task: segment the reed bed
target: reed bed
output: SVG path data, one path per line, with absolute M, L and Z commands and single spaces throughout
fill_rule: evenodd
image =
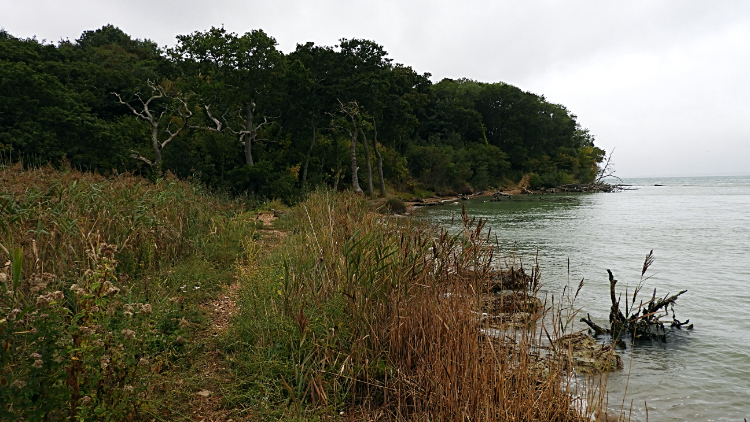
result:
M 494 331 L 482 315 L 482 305 L 496 258 L 490 236 L 483 223 L 462 215 L 463 230 L 454 234 L 410 220 L 396 219 L 369 212 L 365 201 L 357 196 L 320 191 L 313 194 L 282 223 L 293 231 L 279 247 L 266 254 L 258 243 L 248 248 L 256 264 L 243 269 L 242 279 L 246 285 L 242 309 L 227 347 L 239 364 L 239 378 L 244 379 L 232 401 L 253 407 L 258 417 L 306 419 L 338 414 L 348 420 L 576 421 L 590 418 L 595 407 L 574 396 L 572 370 L 551 348 L 539 348 L 541 332 L 552 339 L 562 333 L 541 329 Z M 541 310 L 530 318 L 540 323 L 534 327 L 559 326 L 558 322 L 542 323 L 547 314 Z

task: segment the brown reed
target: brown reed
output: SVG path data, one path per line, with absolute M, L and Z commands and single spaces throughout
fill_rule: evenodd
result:
M 312 194 L 285 223 L 296 231 L 245 278 L 248 286 L 245 314 L 237 319 L 237 336 L 249 339 L 244 357 L 247 367 L 261 368 L 265 394 L 278 381 L 277 400 L 287 400 L 296 419 L 303 419 L 323 410 L 341 412 L 353 420 L 465 420 L 480 421 L 584 420 L 592 410 L 574 399 L 570 365 L 563 365 L 553 350 L 540 348 L 541 330 L 494 331 L 481 316 L 483 296 L 488 292 L 487 282 L 496 258 L 484 222 L 462 215 L 463 229 L 455 233 L 411 220 L 396 219 L 368 212 L 362 197 L 321 191 Z M 275 354 L 273 372 L 266 357 L 271 349 L 284 351 Z M 544 311 L 533 316 L 543 326 Z

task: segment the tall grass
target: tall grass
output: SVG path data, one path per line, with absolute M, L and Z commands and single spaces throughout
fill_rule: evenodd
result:
M 226 346 L 237 361 L 241 382 L 233 399 L 236 404 L 250 405 L 263 417 L 313 418 L 317 415 L 343 414 L 352 419 L 413 420 L 582 420 L 589 416 L 571 394 L 571 369 L 552 351 L 539 352 L 539 330 L 494 330 L 482 313 L 495 256 L 485 224 L 462 215 L 463 231 L 456 234 L 408 220 L 394 219 L 368 212 L 366 204 L 357 196 L 320 191 L 313 194 L 283 223 L 294 230 L 277 249 L 264 255 L 257 244 L 248 248 L 258 264 L 244 268 L 242 279 L 246 284 L 242 313 Z M 530 319 L 541 320 L 545 312 L 538 310 Z
M 43 167 L 24 169 L 19 165 L 0 169 L 0 420 L 125 420 L 151 419 L 170 370 L 175 370 L 199 351 L 190 340 L 195 333 L 188 328 L 202 321 L 196 305 L 232 280 L 234 265 L 245 237 L 251 234 L 255 223 L 236 204 L 208 194 L 199 186 L 168 177 L 155 183 L 129 175 L 106 178 L 89 173 Z

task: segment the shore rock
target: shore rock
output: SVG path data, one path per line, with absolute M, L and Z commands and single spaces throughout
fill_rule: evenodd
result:
M 564 335 L 555 341 L 555 346 L 559 356 L 563 358 L 566 365 L 571 365 L 581 372 L 592 374 L 617 370 L 624 368 L 622 360 L 611 345 L 599 344 L 590 336 L 582 332 Z

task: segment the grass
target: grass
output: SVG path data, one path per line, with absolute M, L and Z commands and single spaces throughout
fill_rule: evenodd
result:
M 260 208 L 281 210 L 274 227 L 287 233 L 280 241 L 258 235 L 257 210 L 247 211 L 240 203 L 213 195 L 198 186 L 169 177 L 154 183 L 128 175 L 107 178 L 64 169 L 5 167 L 0 170 L 0 251 L 10 258 L 0 277 L 0 420 L 193 420 L 208 404 L 237 420 L 536 420 L 579 421 L 590 416 L 573 397 L 570 368 L 553 351 L 538 348 L 543 330 L 517 330 L 493 337 L 489 319 L 480 317 L 492 266 L 497 260 L 484 223 L 462 215 L 463 230 L 455 234 L 408 219 L 396 219 L 373 212 L 365 197 L 319 190 L 292 209 L 275 202 Z M 218 333 L 207 306 L 224 295 L 235 280 L 240 281 L 239 311 L 227 332 Z M 562 314 L 540 312 L 533 316 L 539 327 L 554 327 L 548 335 L 554 339 Z M 214 394 L 202 402 L 196 392 Z
M 574 409 L 569 369 L 551 353 L 544 357 L 534 349 L 539 342 L 531 330 L 508 333 L 512 338 L 481 335 L 491 327 L 479 317 L 494 253 L 482 223 L 463 216 L 464 231 L 455 235 L 411 221 L 396 221 L 367 211 L 367 204 L 362 197 L 320 191 L 296 208 L 285 224 L 296 229 L 272 252 L 250 245 L 251 265 L 243 267 L 240 278 L 244 287 L 241 311 L 224 346 L 236 363 L 238 384 L 229 396 L 230 406 L 250 407 L 258 419 L 315 420 L 341 416 L 354 420 L 583 420 L 587 416 Z
M 201 187 L 169 177 L 154 183 L 127 174 L 109 178 L 67 169 L 57 170 L 47 167 L 28 169 L 17 166 L 0 168 L 0 253 L 8 252 L 10 263 L 0 271 L 0 345 L 0 391 L 0 420 L 92 420 L 153 419 L 155 415 L 165 416 L 163 409 L 168 405 L 167 420 L 174 420 L 181 407 L 171 404 L 176 393 L 169 381 L 193 371 L 195 362 L 210 345 L 203 334 L 209 321 L 199 305 L 221 292 L 233 279 L 237 257 L 242 255 L 244 240 L 255 231 L 257 221 L 236 202 L 207 193 Z M 27 356 L 41 356 L 31 361 Z

